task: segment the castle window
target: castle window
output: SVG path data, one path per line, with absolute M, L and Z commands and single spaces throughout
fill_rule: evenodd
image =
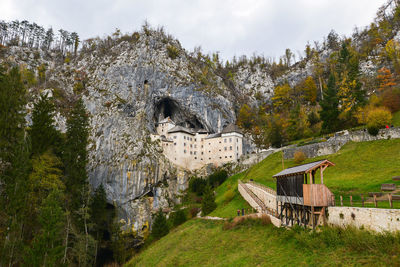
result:
M 208 152 L 211 153 L 211 151 Z
M 224 157 L 227 158 L 227 156 Z
M 196 151 L 194 151 L 194 155 L 196 155 Z
M 192 144 L 190 144 L 190 148 L 192 148 Z
M 224 140 L 224 143 L 228 142 L 227 141 L 226 137 Z
M 232 138 L 229 138 L 229 142 L 232 142 Z
M 186 143 L 184 143 L 184 146 L 186 146 Z
M 237 149 L 238 150 L 239 150 L 238 146 Z
M 232 150 L 232 146 L 230 146 L 230 150 Z
M 232 158 L 232 156 L 229 157 Z
M 174 145 L 176 146 L 177 144 L 175 141 Z
M 196 138 L 194 138 L 195 143 L 196 142 Z
M 211 145 L 211 143 L 208 144 Z
M 197 159 L 197 157 L 194 157 L 194 159 Z
M 221 149 L 218 150 L 221 151 Z
M 200 159 L 203 160 L 203 158 Z
M 186 136 L 184 136 L 184 140 L 186 140 Z
M 177 139 L 177 136 L 172 137 L 175 139 Z
M 208 159 L 211 160 L 211 158 Z
M 222 157 L 218 157 L 221 159 L 222 159 Z
M 227 151 L 227 147 L 224 147 L 224 151 Z
M 219 143 L 222 143 L 220 140 Z
M 195 143 L 194 148 L 197 148 L 197 145 Z
M 201 156 L 202 155 L 205 153 L 201 152 Z
M 239 141 L 237 137 L 237 143 Z
M 186 150 L 184 150 L 184 153 L 186 153 Z
M 190 151 L 190 155 L 192 155 L 192 151 Z
M 201 148 L 203 148 L 203 145 L 201 145 Z

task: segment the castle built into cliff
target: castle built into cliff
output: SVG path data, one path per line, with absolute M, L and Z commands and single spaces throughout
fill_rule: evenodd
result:
M 164 155 L 172 162 L 177 165 L 186 169 L 193 170 L 200 168 L 208 164 L 213 164 L 219 166 L 228 162 L 237 161 L 243 153 L 243 135 L 241 131 L 236 125 L 232 124 L 227 125 L 221 132 L 212 134 L 203 129 L 198 129 L 188 128 L 177 125 L 168 117 L 158 122 L 156 127 L 157 135 L 152 135 L 153 140 L 160 140 L 163 150 Z

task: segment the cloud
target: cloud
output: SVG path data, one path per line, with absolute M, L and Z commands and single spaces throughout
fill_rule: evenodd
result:
M 333 29 L 341 35 L 350 35 L 355 26 L 363 27 L 371 23 L 378 9 L 387 0 L 337 0 L 333 1 L 329 0 L 226 0 L 222 1 L 204 0 L 174 0 L 162 1 L 150 0 L 144 1 L 132 0 L 116 0 L 112 1 L 100 0 L 72 0 L 68 1 L 50 0 L 2 0 L 0 14 L 0 18 L 7 20 L 20 19 L 26 19 L 44 26 L 78 32 L 82 39 L 110 34 L 118 27 L 123 32 L 132 32 L 139 29 L 146 19 L 154 26 L 164 26 L 167 31 L 179 39 L 184 47 L 190 50 L 199 45 L 203 47 L 203 51 L 208 52 L 219 51 L 222 57 L 226 59 L 244 54 L 251 56 L 254 52 L 277 58 L 284 53 L 285 49 L 289 48 L 296 53 L 303 51 L 308 40 L 312 44 L 315 39 L 320 41 Z

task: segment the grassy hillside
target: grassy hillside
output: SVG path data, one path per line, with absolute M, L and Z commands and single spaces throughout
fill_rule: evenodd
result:
M 263 225 L 259 222 L 250 220 L 230 230 L 224 230 L 224 222 L 197 219 L 193 219 L 172 230 L 169 234 L 158 241 L 153 243 L 130 261 L 127 266 L 248 266 L 317 265 L 328 266 L 361 265 L 400 266 L 400 232 L 396 235 L 378 235 L 355 229 L 324 228 L 319 232 L 312 233 L 307 230 L 296 228 L 289 230 L 276 228 L 271 225 Z M 324 176 L 324 182 L 335 194 L 352 195 L 374 191 L 379 191 L 381 183 L 392 182 L 391 177 L 400 174 L 400 139 L 357 143 L 348 143 L 336 154 L 306 160 L 310 162 L 326 157 L 337 165 L 327 169 Z M 228 218 L 234 217 L 238 208 L 249 208 L 248 204 L 243 200 L 237 190 L 237 179 L 246 180 L 252 179 L 274 188 L 276 183 L 271 177 L 282 169 L 282 153 L 275 153 L 246 171 L 232 176 L 216 189 L 218 208 L 209 215 Z M 229 189 L 234 192 L 234 197 L 227 202 L 226 193 Z M 285 168 L 296 165 L 292 160 L 284 161 Z
M 230 230 L 224 230 L 223 222 L 195 219 L 189 221 L 175 229 L 166 236 L 151 245 L 145 250 L 130 261 L 126 266 L 278 266 L 311 265 L 334 266 L 361 265 L 396 266 L 396 262 L 400 264 L 400 235 L 395 236 L 381 235 L 376 236 L 364 231 L 349 229 L 343 230 L 336 228 L 327 228 L 318 233 L 313 233 L 299 228 L 292 230 L 288 230 L 270 225 L 263 225 L 259 222 L 250 220 Z
M 382 183 L 396 183 L 400 185 L 399 181 L 393 182 L 391 177 L 400 175 L 400 139 L 394 139 L 357 143 L 351 142 L 342 147 L 337 153 L 330 155 L 307 159 L 304 163 L 310 162 L 326 158 L 337 165 L 326 169 L 324 173 L 324 182 L 337 197 L 337 201 L 339 200 L 338 196 L 343 195 L 348 202 L 348 196 L 352 195 L 355 201 L 361 200 L 360 193 L 365 195 L 369 192 L 379 192 Z M 210 215 L 224 217 L 234 217 L 238 208 L 248 208 L 247 203 L 242 199 L 237 191 L 237 179 L 244 181 L 251 179 L 255 181 L 271 187 L 275 189 L 276 185 L 272 176 L 282 170 L 282 153 L 280 152 L 271 155 L 245 172 L 232 176 L 216 190 L 217 194 L 216 201 L 219 207 Z M 224 203 L 224 194 L 229 187 L 235 188 L 235 198 L 229 203 Z M 284 168 L 295 166 L 294 160 L 284 160 Z M 378 203 L 382 207 L 388 206 L 388 202 Z M 400 208 L 400 203 L 396 202 L 395 207 Z M 317 180 L 319 183 L 319 175 L 317 175 Z

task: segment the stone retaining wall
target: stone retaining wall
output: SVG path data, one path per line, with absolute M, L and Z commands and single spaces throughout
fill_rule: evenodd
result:
M 372 230 L 379 232 L 387 231 L 392 232 L 396 231 L 400 231 L 400 210 L 396 209 L 385 209 L 369 208 L 347 207 L 328 207 L 328 224 L 343 227 L 351 225 L 358 228 L 362 228 Z
M 380 130 L 377 136 L 372 136 L 366 131 L 362 130 L 350 132 L 344 131 L 337 133 L 326 141 L 318 143 L 306 145 L 299 147 L 293 147 L 283 148 L 284 158 L 289 159 L 294 157 L 294 153 L 298 151 L 302 151 L 309 158 L 336 153 L 339 149 L 349 141 L 358 142 L 372 141 L 376 140 L 389 139 L 395 139 L 400 138 L 400 127 L 394 127 L 396 128 L 382 129 Z
M 239 184 L 238 185 L 238 190 L 242 197 L 248 202 L 251 207 L 257 210 L 257 212 L 261 213 L 262 211 L 262 209 L 257 203 L 247 192 L 244 188 L 245 185 Z
M 247 183 L 246 186 L 262 201 L 265 205 L 265 206 L 271 210 L 276 211 L 276 194 L 272 194 L 263 189 L 256 185 L 251 183 Z

